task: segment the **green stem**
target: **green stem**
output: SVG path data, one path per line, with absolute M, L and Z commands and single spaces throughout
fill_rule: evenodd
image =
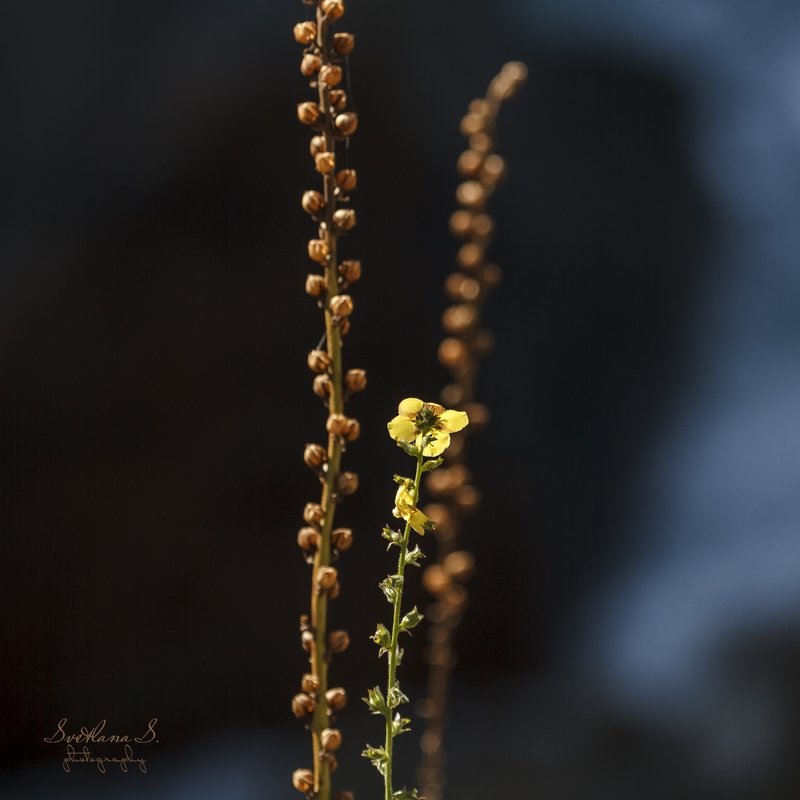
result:
M 393 606 L 393 614 L 390 646 L 388 656 L 388 669 L 387 688 L 385 696 L 387 701 L 395 684 L 398 662 L 398 643 L 399 639 L 404 576 L 411 525 L 407 520 L 400 546 L 397 570 L 398 581 Z M 393 746 L 392 721 L 393 709 L 387 707 L 386 722 L 385 749 L 387 756 L 384 778 L 385 790 L 385 800 L 392 800 L 393 794 L 392 776 Z M 414 482 L 415 494 L 415 504 L 418 503 L 423 463 L 423 457 L 421 451 L 417 458 L 417 464 Z

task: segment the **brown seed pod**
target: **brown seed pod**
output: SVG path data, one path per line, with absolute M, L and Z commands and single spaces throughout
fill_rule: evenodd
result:
M 477 310 L 473 305 L 467 304 L 460 304 L 449 307 L 444 313 L 442 320 L 442 326 L 448 333 L 455 334 L 463 334 L 473 326 L 477 318 Z
M 459 185 L 457 189 L 456 196 L 459 203 L 468 207 L 477 207 L 481 205 L 485 198 L 485 192 L 481 184 L 474 180 L 468 180 Z
M 293 31 L 295 40 L 300 44 L 307 45 L 315 41 L 317 37 L 317 26 L 315 22 L 311 21 L 305 21 L 295 24 Z
M 331 546 L 339 552 L 345 552 L 351 549 L 353 541 L 353 534 L 351 529 L 343 528 L 337 528 L 331 532 Z
M 472 270 L 479 266 L 482 262 L 484 257 L 484 250 L 480 245 L 474 242 L 468 242 L 461 247 L 458 253 L 457 258 L 458 263 L 463 269 Z
M 459 486 L 455 493 L 455 499 L 460 509 L 466 513 L 474 512 L 480 504 L 481 497 L 481 493 L 476 487 L 468 485 Z
M 307 524 L 314 526 L 320 525 L 324 518 L 324 512 L 321 505 L 317 503 L 309 502 L 304 507 L 303 517 Z
M 336 210 L 333 216 L 333 223 L 340 231 L 347 231 L 351 230 L 355 227 L 357 220 L 355 211 L 352 209 L 346 209 L 342 208 Z
M 346 388 L 352 392 L 359 392 L 365 390 L 367 383 L 367 378 L 366 371 L 362 369 L 349 369 L 345 375 L 344 382 Z
M 505 170 L 505 162 L 503 158 L 496 154 L 490 154 L 485 161 L 481 173 L 482 180 L 488 183 L 494 183 L 498 181 L 503 177 Z
M 470 136 L 469 143 L 471 149 L 484 153 L 491 151 L 493 144 L 491 137 L 485 131 L 480 131 Z
M 464 276 L 462 273 L 453 273 L 446 279 L 445 289 L 448 295 L 455 300 L 466 302 L 472 302 L 476 300 L 480 294 L 480 284 L 472 278 Z
M 463 177 L 476 177 L 480 175 L 484 160 L 484 155 L 476 150 L 468 149 L 461 154 L 457 163 L 457 170 Z
M 461 339 L 451 337 L 442 341 L 438 350 L 438 357 L 443 366 L 450 368 L 459 367 L 466 363 L 468 355 L 467 347 Z
M 320 374 L 315 377 L 313 384 L 313 390 L 314 394 L 323 399 L 328 398 L 332 392 L 332 384 L 328 375 L 326 374 Z
M 337 491 L 341 494 L 346 496 L 354 494 L 357 490 L 359 485 L 359 480 L 357 474 L 349 471 L 346 471 L 341 473 L 338 477 L 336 484 Z
M 422 578 L 423 584 L 427 591 L 437 596 L 443 593 L 450 585 L 450 577 L 441 565 L 437 564 L 433 564 L 424 569 Z
M 326 146 L 325 140 L 324 136 L 318 135 L 311 138 L 309 146 L 309 150 L 312 157 L 315 157 L 319 153 L 325 150 Z
M 314 443 L 310 443 L 305 446 L 303 458 L 306 465 L 313 469 L 318 469 L 324 465 L 327 461 L 327 454 L 326 450 L 322 445 Z
M 324 566 L 317 569 L 316 581 L 317 586 L 320 591 L 327 591 L 333 588 L 338 579 L 338 573 L 335 567 Z
M 343 112 L 345 113 L 338 114 L 335 119 L 335 127 L 339 134 L 343 136 L 348 137 L 356 132 L 358 125 L 358 118 L 356 114 L 351 112 Z
M 336 173 L 335 180 L 337 184 L 343 191 L 348 192 L 353 191 L 357 185 L 357 174 L 355 170 L 351 169 L 344 169 Z
M 326 428 L 329 433 L 335 436 L 343 436 L 346 428 L 347 418 L 345 415 L 336 413 L 329 415 L 326 425 Z
M 489 237 L 492 233 L 494 229 L 494 223 L 490 216 L 486 214 L 478 214 L 472 219 L 471 228 L 472 233 L 477 237 L 484 239 Z
M 352 314 L 354 307 L 352 298 L 348 295 L 344 294 L 340 294 L 331 298 L 330 303 L 331 312 L 337 317 L 347 317 Z
M 482 114 L 471 111 L 462 119 L 460 128 L 462 133 L 466 136 L 471 136 L 484 130 L 487 123 L 487 118 Z
M 449 225 L 451 231 L 456 237 L 464 238 L 470 234 L 473 216 L 470 211 L 463 209 L 459 209 L 452 214 L 450 218 Z
M 301 644 L 304 650 L 308 652 L 313 652 L 314 648 L 314 637 L 313 633 L 309 630 L 305 630 L 301 632 Z
M 324 264 L 327 260 L 329 255 L 329 249 L 327 243 L 321 239 L 310 239 L 308 245 L 308 255 L 313 261 Z
M 333 587 L 329 590 L 328 595 L 329 599 L 333 600 L 337 599 L 340 595 L 341 591 L 341 583 L 337 580 Z
M 333 687 L 326 692 L 326 699 L 329 709 L 333 711 L 339 711 L 345 708 L 347 700 L 346 692 L 344 688 L 340 687 Z
M 312 713 L 316 707 L 316 703 L 314 699 L 311 695 L 302 692 L 295 695 L 292 699 L 291 707 L 294 715 L 298 718 L 302 718 L 306 717 Z
M 339 273 L 349 285 L 350 284 L 357 282 L 360 278 L 362 274 L 361 262 L 357 260 L 345 260 L 339 266 Z
M 309 53 L 304 55 L 301 61 L 300 68 L 301 73 L 306 77 L 313 77 L 320 69 L 322 62 L 319 56 Z
M 337 54 L 342 56 L 347 55 L 353 51 L 355 44 L 355 38 L 353 34 L 344 32 L 334 34 L 333 39 L 333 47 Z
M 325 64 L 320 70 L 319 77 L 322 82 L 331 87 L 334 87 L 341 83 L 343 76 L 342 68 L 336 64 Z
M 326 291 L 326 283 L 324 277 L 318 274 L 308 274 L 306 278 L 305 290 L 308 295 L 314 297 L 319 297 Z
M 463 388 L 458 383 L 451 383 L 444 387 L 441 393 L 441 398 L 444 404 L 448 406 L 459 406 L 463 400 L 464 394 Z M 451 448 L 452 446 L 452 439 L 451 441 Z
M 329 633 L 328 638 L 328 647 L 330 652 L 335 655 L 344 652 L 349 647 L 350 641 L 349 633 L 343 630 L 336 630 Z
M 323 175 L 327 175 L 334 171 L 336 162 L 335 157 L 335 153 L 324 151 L 319 153 L 314 157 L 316 170 Z
M 475 560 L 474 556 L 470 553 L 466 551 L 455 551 L 448 554 L 445 558 L 442 566 L 449 577 L 456 581 L 465 581 L 471 576 L 474 570 Z
M 342 17 L 345 12 L 345 6 L 343 0 L 322 0 L 320 7 L 323 13 L 331 20 L 336 20 Z
M 300 792 L 308 794 L 314 790 L 314 776 L 312 771 L 308 769 L 299 769 L 294 771 L 292 779 L 293 786 Z
M 346 92 L 340 89 L 334 89 L 330 91 L 330 98 L 333 108 L 337 111 L 342 111 L 346 108 L 348 100 Z
M 316 373 L 323 373 L 329 371 L 331 364 L 331 358 L 327 352 L 322 350 L 315 349 L 310 351 L 307 357 L 307 362 L 310 369 Z
M 313 190 L 309 190 L 304 192 L 301 203 L 304 210 L 310 214 L 314 214 L 320 211 L 325 205 L 323 196 L 320 192 Z
M 489 422 L 490 416 L 490 410 L 485 404 L 473 402 L 468 404 L 464 409 L 467 412 L 470 424 L 474 428 L 484 426 Z
M 314 550 L 319 546 L 320 538 L 319 532 L 313 528 L 309 527 L 303 527 L 298 531 L 297 541 L 300 548 L 306 552 Z
M 311 673 L 307 673 L 303 675 L 301 682 L 301 690 L 306 693 L 312 695 L 316 693 L 319 687 L 319 678 Z
M 297 115 L 300 122 L 304 124 L 313 125 L 319 120 L 321 113 L 319 106 L 313 102 L 308 101 L 298 104 L 297 109 Z
M 320 741 L 324 749 L 331 752 L 338 750 L 342 743 L 342 734 L 338 729 L 326 728 L 320 733 Z
M 357 419 L 349 418 L 347 420 L 342 434 L 347 442 L 352 442 L 358 439 L 360 435 L 360 424 Z
M 345 336 L 349 333 L 351 324 L 349 318 L 337 318 L 336 323 L 338 324 L 341 335 Z

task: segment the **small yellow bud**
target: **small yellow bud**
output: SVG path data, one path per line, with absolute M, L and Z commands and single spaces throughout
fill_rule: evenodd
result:
M 306 552 L 314 550 L 319 546 L 320 538 L 319 532 L 310 527 L 304 527 L 299 530 L 297 538 L 298 544 L 301 549 Z
M 326 463 L 327 459 L 327 453 L 325 449 L 322 445 L 314 443 L 308 443 L 305 448 L 303 457 L 306 465 L 313 469 L 318 469 Z
M 347 699 L 345 689 L 341 687 L 336 687 L 329 689 L 326 693 L 326 699 L 328 707 L 333 711 L 339 711 L 345 708 Z
M 333 39 L 333 49 L 340 55 L 347 55 L 353 51 L 355 44 L 355 38 L 353 34 L 344 32 L 334 34 Z
M 300 44 L 307 45 L 315 41 L 317 36 L 317 26 L 315 22 L 311 21 L 306 21 L 295 24 L 293 31 L 295 40 Z
M 314 297 L 319 297 L 325 292 L 326 284 L 324 277 L 318 274 L 308 274 L 306 279 L 305 290 L 308 295 Z
M 350 640 L 349 634 L 343 630 L 337 630 L 329 633 L 328 640 L 328 648 L 331 654 L 340 654 L 349 648 Z
M 319 56 L 309 53 L 304 56 L 301 61 L 300 70 L 303 75 L 310 78 L 320 70 L 322 62 Z
M 314 788 L 314 776 L 312 771 L 308 769 L 299 769 L 294 771 L 292 780 L 294 788 L 303 793 L 310 793 Z
M 332 547 L 340 552 L 345 552 L 351 549 L 353 541 L 353 534 L 351 529 L 343 528 L 338 528 L 331 532 L 331 543 Z
M 301 204 L 303 208 L 307 213 L 314 214 L 320 211 L 325 205 L 323 197 L 320 192 L 313 190 L 309 190 L 303 193 Z
M 326 175 L 331 173 L 335 168 L 335 153 L 324 151 L 319 153 L 314 157 L 316 170 L 320 173 Z
M 298 718 L 303 718 L 314 712 L 313 711 L 316 706 L 314 699 L 311 695 L 302 692 L 295 695 L 292 699 L 291 707 L 294 715 Z
M 343 0 L 322 0 L 320 7 L 323 13 L 331 20 L 336 20 L 342 17 L 345 12 L 345 6 Z
M 358 124 L 358 118 L 356 114 L 351 112 L 343 112 L 345 113 L 338 114 L 335 119 L 335 126 L 340 135 L 347 137 L 351 136 L 357 130 Z
M 308 254 L 311 259 L 319 263 L 324 263 L 327 261 L 329 254 L 328 246 L 324 240 L 320 239 L 310 239 L 308 245 Z
M 340 230 L 345 231 L 353 229 L 355 226 L 357 221 L 355 211 L 352 209 L 337 209 L 333 216 L 333 221 L 336 227 Z
M 356 282 L 361 278 L 362 273 L 361 262 L 357 260 L 345 260 L 339 266 L 339 273 L 349 285 Z
M 312 695 L 316 693 L 319 687 L 319 678 L 311 673 L 307 673 L 303 675 L 301 682 L 301 690 L 306 693 Z
M 324 749 L 332 752 L 338 750 L 342 743 L 342 734 L 338 729 L 326 728 L 320 733 L 320 741 Z
M 366 371 L 362 369 L 349 369 L 345 375 L 344 382 L 346 388 L 352 392 L 359 392 L 365 390 L 367 383 L 367 378 Z
M 310 369 L 316 373 L 321 373 L 328 372 L 331 364 L 331 359 L 326 351 L 314 349 L 315 350 L 310 351 L 307 357 L 307 362 Z
M 332 385 L 329 376 L 326 374 L 320 374 L 315 377 L 313 384 L 313 390 L 314 394 L 323 399 L 328 398 L 332 392 Z
M 337 317 L 347 317 L 352 314 L 354 307 L 352 298 L 348 295 L 344 294 L 340 294 L 331 298 L 330 303 L 331 312 Z
M 320 70 L 319 76 L 321 81 L 330 87 L 334 87 L 341 83 L 343 76 L 342 68 L 338 65 L 334 64 L 325 64 Z
M 352 495 L 357 491 L 359 484 L 359 480 L 357 474 L 353 472 L 346 471 L 339 474 L 336 484 L 336 488 L 339 493 L 343 495 Z
M 297 105 L 297 115 L 300 122 L 304 124 L 311 125 L 317 122 L 320 117 L 321 113 L 319 106 L 313 102 L 304 102 Z
M 351 169 L 344 169 L 337 172 L 335 179 L 338 186 L 345 192 L 349 192 L 355 189 L 357 184 L 357 174 L 355 170 Z

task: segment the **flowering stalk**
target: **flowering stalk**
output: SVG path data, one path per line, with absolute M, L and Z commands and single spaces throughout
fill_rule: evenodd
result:
M 525 65 L 511 61 L 491 82 L 485 97 L 473 101 L 460 126 L 470 145 L 458 158 L 458 171 L 464 179 L 456 193 L 461 208 L 451 216 L 450 230 L 463 241 L 456 258 L 461 271 L 449 275 L 444 289 L 455 303 L 444 312 L 442 323 L 447 336 L 439 347 L 439 361 L 451 372 L 452 382 L 441 391 L 444 403 L 461 405 L 467 410 L 474 429 L 488 422 L 489 410 L 473 399 L 480 357 L 492 350 L 493 338 L 490 331 L 480 328 L 484 298 L 501 280 L 500 268 L 485 259 L 495 225 L 485 209 L 506 168 L 503 159 L 494 152 L 495 125 L 502 102 L 513 96 L 528 74 Z M 421 704 L 426 726 L 420 741 L 423 757 L 419 777 L 426 800 L 442 800 L 445 777 L 443 743 L 449 680 L 456 659 L 453 642 L 468 598 L 464 585 L 474 569 L 474 556 L 459 546 L 459 535 L 464 516 L 478 509 L 480 492 L 471 482 L 466 463 L 466 438 L 459 438 L 448 451 L 446 467 L 429 476 L 425 487 L 441 501 L 425 508 L 426 514 L 436 521 L 437 560 L 423 572 L 423 584 L 436 600 L 425 611 L 429 620 L 427 661 L 429 665 L 427 699 Z
M 331 774 L 337 765 L 335 753 L 342 743 L 341 731 L 331 726 L 334 714 L 346 705 L 346 692 L 340 687 L 329 688 L 328 667 L 332 656 L 346 650 L 350 640 L 346 630 L 328 631 L 328 605 L 340 592 L 338 573 L 332 562 L 352 545 L 352 530 L 334 527 L 336 504 L 359 487 L 357 474 L 341 470 L 342 454 L 347 444 L 357 439 L 361 430 L 358 421 L 344 415 L 344 404 L 350 395 L 366 387 L 366 373 L 358 368 L 343 372 L 342 339 L 349 332 L 354 300 L 345 291 L 361 276 L 361 263 L 353 260 L 339 261 L 339 239 L 357 224 L 354 210 L 341 207 L 358 182 L 355 169 L 337 169 L 337 147 L 354 133 L 359 119 L 347 109 L 347 93 L 339 87 L 346 73 L 342 65 L 354 46 L 353 34 L 332 32 L 332 26 L 345 12 L 344 0 L 303 0 L 308 5 L 316 5 L 316 19 L 298 23 L 294 28 L 295 40 L 304 46 L 300 69 L 317 93 L 317 100 L 298 104 L 297 118 L 314 131 L 309 150 L 322 182 L 322 192 L 311 189 L 302 194 L 302 207 L 318 225 L 318 236 L 308 242 L 308 255 L 323 271 L 306 276 L 306 293 L 316 299 L 323 312 L 325 331 L 321 344 L 308 354 L 308 366 L 316 375 L 312 388 L 328 408 L 327 445 L 307 444 L 303 458 L 322 483 L 320 503 L 307 503 L 304 514 L 306 525 L 298 534 L 298 543 L 312 567 L 310 614 L 301 616 L 301 642 L 309 657 L 309 670 L 302 679 L 300 693 L 293 698 L 292 707 L 296 716 L 307 721 L 312 740 L 313 768 L 296 770 L 292 778 L 296 789 L 317 800 L 331 800 Z
M 396 475 L 393 480 L 398 484 L 392 516 L 405 521 L 403 532 L 384 526 L 382 536 L 389 541 L 388 549 L 394 546 L 399 550 L 396 572 L 382 581 L 379 586 L 392 608 L 391 632 L 380 622 L 372 638 L 379 648 L 379 656 L 387 655 L 387 683 L 384 692 L 378 685 L 368 691 L 365 700 L 372 713 L 385 717 L 384 747 L 367 746 L 363 753 L 384 777 L 384 800 L 416 800 L 418 796 L 416 789 L 393 790 L 393 744 L 396 737 L 409 730 L 410 719 L 401 716 L 397 708 L 409 700 L 401 690 L 397 673 L 403 654 L 399 639 L 401 632 L 409 632 L 421 622 L 422 617 L 415 605 L 409 612 L 401 613 L 406 565 L 419 566 L 423 555 L 418 545 L 409 550 L 411 530 L 420 535 L 435 528 L 434 524 L 418 507 L 422 475 L 439 467 L 442 462 L 441 455 L 450 444 L 450 433 L 462 430 L 468 423 L 467 413 L 447 410 L 435 403 L 427 403 L 415 398 L 408 398 L 400 403 L 397 416 L 388 423 L 389 434 L 408 455 L 415 459 L 415 475 L 413 479 Z

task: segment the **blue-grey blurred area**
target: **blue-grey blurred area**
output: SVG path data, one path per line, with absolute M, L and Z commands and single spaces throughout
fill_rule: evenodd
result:
M 365 262 L 345 358 L 369 371 L 370 387 L 351 406 L 364 435 L 346 454 L 363 487 L 338 518 L 355 529 L 356 545 L 340 562 L 343 592 L 332 613 L 354 642 L 332 667 L 333 681 L 349 688 L 337 787 L 376 798 L 381 781 L 358 752 L 382 734 L 357 698 L 384 677 L 368 635 L 386 609 L 375 584 L 390 567 L 379 532 L 392 505 L 391 475 L 406 466 L 384 431 L 401 396 L 434 397 L 446 377 L 436 361 L 442 283 L 455 261 L 446 221 L 454 205 L 460 116 L 506 59 L 529 64 L 529 85 L 502 113 L 498 146 L 509 162 L 509 177 L 492 202 L 498 233 L 492 252 L 505 278 L 486 308 L 497 349 L 482 369 L 479 394 L 492 408 L 492 424 L 474 438 L 472 469 L 484 503 L 463 534 L 479 565 L 461 632 L 447 748 L 450 798 L 534 797 L 550 800 L 790 800 L 800 793 L 800 269 L 800 5 L 782 0 L 577 0 L 388 4 L 349 0 L 345 27 L 357 33 L 350 90 L 362 122 L 348 154 L 360 177 L 355 203 L 360 223 L 345 252 Z M 293 796 L 290 772 L 309 763 L 307 736 L 288 708 L 304 666 L 296 625 L 308 602 L 308 573 L 294 543 L 303 505 L 318 493 L 301 460 L 303 443 L 320 438 L 324 419 L 303 363 L 321 335 L 319 313 L 303 294 L 309 225 L 298 198 L 317 181 L 293 106 L 308 97 L 290 27 L 307 13 L 301 1 L 28 2 L 6 3 L 0 28 L 0 416 L 3 646 L 0 661 L 1 798 L 12 800 L 252 800 Z M 110 732 L 136 735 L 156 716 L 159 742 L 146 745 L 147 774 L 61 769 L 62 747 L 44 742 L 64 716 L 74 728 L 107 719 Z M 413 639 L 403 667 L 410 695 L 422 696 L 424 635 Z M 399 782 L 413 784 L 417 733 L 399 740 Z

